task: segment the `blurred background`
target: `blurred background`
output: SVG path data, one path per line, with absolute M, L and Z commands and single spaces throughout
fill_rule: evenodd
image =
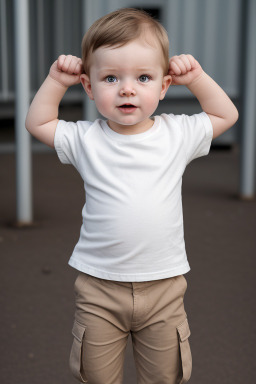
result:
M 147 0 L 134 1 L 124 0 L 89 1 L 79 0 L 35 0 L 28 1 L 29 63 L 30 98 L 33 96 L 47 75 L 51 65 L 61 53 L 81 56 L 81 40 L 86 29 L 91 25 L 93 21 L 105 14 L 118 8 L 128 6 L 142 8 L 161 21 L 168 33 L 170 41 L 170 56 L 183 53 L 190 53 L 195 56 L 209 75 L 213 77 L 225 90 L 234 101 L 238 104 L 242 89 L 241 74 L 244 58 L 243 45 L 244 41 L 245 1 L 239 0 L 168 0 L 151 1 Z M 1 52 L 0 75 L 0 118 L 8 120 L 14 118 L 15 112 L 14 106 L 15 94 L 15 66 L 19 64 L 19 58 L 15 58 L 14 1 L 1 0 Z M 172 87 L 162 108 L 164 110 L 172 108 L 183 111 L 185 108 L 193 113 L 195 109 L 195 101 L 185 87 Z M 85 97 L 82 88 L 78 86 L 68 90 L 62 104 L 73 109 L 82 117 L 82 108 Z M 220 142 L 231 145 L 239 141 L 237 129 L 233 129 L 220 138 Z
M 24 124 L 29 103 L 45 78 L 53 61 L 62 53 L 79 56 L 82 37 L 90 25 L 102 15 L 122 7 L 142 8 L 161 21 L 168 33 L 170 41 L 170 56 L 188 52 L 196 57 L 204 69 L 226 91 L 238 108 L 241 117 L 235 126 L 213 142 L 210 155 L 192 163 L 184 175 L 183 196 L 186 245 L 192 272 L 187 274 L 188 290 L 185 303 L 192 332 L 193 372 L 190 383 L 255 383 L 254 347 L 255 343 L 255 255 L 256 205 L 255 201 L 256 87 L 256 0 L 91 0 L 0 0 L 0 172 L 1 188 L 0 211 L 0 303 L 1 307 L 0 382 L 6 384 L 16 381 L 22 384 L 63 383 L 75 383 L 68 369 L 68 357 L 72 339 L 71 333 L 74 309 L 73 284 L 77 273 L 66 265 L 78 237 L 81 221 L 81 210 L 84 203 L 83 185 L 75 170 L 60 164 L 54 151 L 33 139 L 26 132 Z M 60 106 L 60 118 L 75 121 L 81 119 L 93 120 L 99 116 L 93 103 L 87 98 L 79 85 L 68 90 Z M 156 113 L 200 113 L 200 105 L 185 87 L 172 86 Z M 136 382 L 131 345 L 129 341 L 125 365 L 124 384 L 132 384 Z

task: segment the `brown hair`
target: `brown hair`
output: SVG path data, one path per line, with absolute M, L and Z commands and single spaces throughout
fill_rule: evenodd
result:
M 84 36 L 82 42 L 82 59 L 85 73 L 89 74 L 90 62 L 90 55 L 97 49 L 102 46 L 111 47 L 113 46 L 120 47 L 137 38 L 144 32 L 146 36 L 145 27 L 148 27 L 152 37 L 153 35 L 159 43 L 163 54 L 163 63 L 164 75 L 168 74 L 169 64 L 169 43 L 167 33 L 163 26 L 158 21 L 154 19 L 147 13 L 141 10 L 130 8 L 122 8 L 106 15 L 94 22 Z

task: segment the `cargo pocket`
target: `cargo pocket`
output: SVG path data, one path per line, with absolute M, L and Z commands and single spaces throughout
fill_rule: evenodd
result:
M 190 378 L 192 371 L 192 359 L 190 347 L 188 339 L 191 333 L 189 327 L 188 321 L 187 319 L 181 323 L 177 328 L 178 333 L 179 335 L 180 351 L 182 366 L 183 375 L 182 379 L 179 384 L 187 383 Z
M 72 331 L 72 333 L 74 337 L 72 348 L 71 347 L 70 359 L 69 363 L 72 374 L 81 382 L 86 383 L 87 381 L 85 377 L 82 373 L 82 347 L 84 335 L 86 327 L 80 324 L 75 320 L 74 325 Z

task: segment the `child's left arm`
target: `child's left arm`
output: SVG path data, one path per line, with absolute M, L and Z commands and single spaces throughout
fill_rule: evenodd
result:
M 198 100 L 204 112 L 206 112 L 210 119 L 213 127 L 213 139 L 217 137 L 234 125 L 238 118 L 238 112 L 235 106 L 228 96 L 220 86 L 209 76 L 205 73 L 196 59 L 191 55 L 181 55 L 179 56 L 175 56 L 170 59 L 169 73 L 172 77 L 172 84 L 177 85 L 186 85 L 189 90 L 193 93 Z

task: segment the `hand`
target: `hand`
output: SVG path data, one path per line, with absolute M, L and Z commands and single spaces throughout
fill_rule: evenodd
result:
M 172 77 L 172 85 L 189 85 L 203 74 L 203 70 L 198 61 L 191 55 L 187 55 L 183 54 L 179 56 L 174 56 L 170 58 L 169 65 L 169 73 Z
M 62 54 L 52 65 L 50 69 L 49 75 L 55 80 L 65 87 L 69 87 L 80 83 L 80 76 L 83 72 L 83 67 L 81 59 L 75 56 L 70 55 L 66 56 Z

